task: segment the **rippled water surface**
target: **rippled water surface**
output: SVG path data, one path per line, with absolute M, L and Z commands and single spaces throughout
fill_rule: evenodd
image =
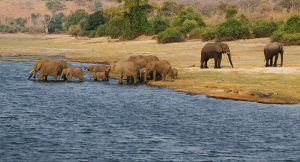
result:
M 42 161 L 211 161 L 224 161 L 228 160 L 239 161 L 268 161 L 281 160 L 300 161 L 300 105 L 269 105 L 254 103 L 213 99 L 198 95 L 190 95 L 175 92 L 166 88 L 159 88 L 142 85 L 135 86 L 129 85 L 117 85 L 117 81 L 101 82 L 87 81 L 83 83 L 77 82 L 40 82 L 27 80 L 25 75 L 31 68 L 31 64 L 0 62 L 0 161 L 6 162 L 29 161 L 35 162 Z

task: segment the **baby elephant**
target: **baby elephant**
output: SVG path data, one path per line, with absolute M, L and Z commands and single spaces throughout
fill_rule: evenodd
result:
M 174 68 L 171 70 L 171 78 L 173 79 L 177 79 L 178 74 L 178 70 Z
M 103 71 L 105 72 L 95 72 L 91 73 L 92 76 L 91 77 L 95 79 L 93 80 L 101 80 L 108 81 L 109 79 L 109 72 L 111 71 L 107 70 Z
M 63 70 L 61 74 L 61 78 L 64 78 L 64 81 L 67 76 L 67 80 L 70 81 L 71 81 L 73 77 L 75 77 L 79 78 L 80 81 L 84 81 L 83 72 L 83 70 L 79 67 L 74 67 L 70 68 L 66 68 L 64 69 Z

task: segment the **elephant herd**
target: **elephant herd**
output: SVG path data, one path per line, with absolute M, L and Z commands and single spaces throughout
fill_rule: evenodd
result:
M 62 60 L 45 60 L 47 59 L 40 60 L 34 65 L 29 75 L 28 79 L 30 79 L 33 75 L 35 79 L 37 73 L 39 72 L 38 80 L 47 80 L 47 76 L 52 76 L 56 80 L 60 77 L 61 79 L 71 81 L 73 77 L 77 77 L 80 81 L 84 81 L 84 72 L 89 72 L 91 77 L 95 80 L 99 80 L 108 81 L 110 77 L 110 72 L 112 72 L 117 79 L 119 84 L 123 84 L 123 79 L 127 79 L 127 81 L 133 81 L 133 83 L 143 82 L 146 83 L 150 80 L 155 80 L 153 81 L 161 80 L 165 81 L 168 75 L 171 79 L 177 79 L 178 71 L 177 69 L 173 68 L 169 62 L 165 60 L 161 60 L 156 56 L 150 55 L 146 56 L 140 55 L 134 55 L 136 56 L 131 56 L 125 61 L 116 61 L 109 64 L 111 65 L 100 65 L 87 67 L 83 70 L 79 67 L 68 67 L 66 61 Z M 207 43 L 202 49 L 201 53 L 200 68 L 208 68 L 207 63 L 209 59 L 214 59 L 214 68 L 221 68 L 222 54 L 226 53 L 232 68 L 233 68 L 233 65 L 231 57 L 231 52 L 228 45 L 225 43 L 219 42 L 214 43 Z M 281 62 L 280 66 L 284 65 L 283 64 L 283 54 L 284 52 L 282 44 L 276 42 L 267 44 L 264 48 L 264 52 L 266 67 L 276 67 L 279 54 L 281 55 Z
M 233 68 L 233 66 L 231 58 L 231 53 L 229 47 L 226 43 L 218 42 L 214 43 L 207 43 L 202 49 L 201 54 L 200 67 L 203 68 L 208 68 L 207 63 L 209 59 L 214 59 L 214 68 L 221 68 L 222 54 L 226 53 L 228 56 L 228 58 L 232 68 Z M 264 54 L 266 65 L 264 66 L 269 67 L 276 67 L 279 54 L 281 55 L 281 62 L 280 66 L 284 65 L 283 64 L 283 52 L 284 54 L 283 45 L 280 43 L 275 42 L 273 43 L 268 43 L 264 48 Z M 273 61 L 274 58 L 274 63 Z
M 28 80 L 33 76 L 34 79 L 39 71 L 38 80 L 42 80 L 46 81 L 48 76 L 52 76 L 55 81 L 59 79 L 71 81 L 73 77 L 77 78 L 81 81 L 84 81 L 84 73 L 87 71 L 94 80 L 99 80 L 108 81 L 110 77 L 110 73 L 113 73 L 117 79 L 119 84 L 123 84 L 123 79 L 127 79 L 127 81 L 133 81 L 134 84 L 145 82 L 143 83 L 147 83 L 149 79 L 154 81 L 161 80 L 165 80 L 168 76 L 172 79 L 177 79 L 178 74 L 178 70 L 172 67 L 170 63 L 165 60 L 161 60 L 156 56 L 148 55 L 150 56 L 134 55 L 136 56 L 131 56 L 125 61 L 115 61 L 107 65 L 102 65 L 90 66 L 83 69 L 79 67 L 68 67 L 66 61 L 62 60 L 48 60 L 46 59 L 38 60 L 29 73 Z

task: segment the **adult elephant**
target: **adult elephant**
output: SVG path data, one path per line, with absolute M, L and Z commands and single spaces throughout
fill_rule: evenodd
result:
M 284 52 L 283 45 L 281 43 L 275 42 L 274 43 L 270 43 L 265 45 L 264 49 L 264 53 L 266 64 L 265 66 L 268 67 L 272 67 L 272 66 L 276 67 L 277 65 L 278 56 L 280 53 L 281 57 L 281 65 L 279 66 L 283 66 L 283 56 Z M 273 62 L 273 58 L 275 57 L 274 64 Z
M 163 81 L 165 81 L 166 77 L 169 76 L 171 77 L 172 70 L 172 66 L 171 65 L 168 61 L 164 60 L 160 60 L 160 61 L 151 62 L 146 65 L 146 67 L 145 67 L 148 73 L 148 76 L 150 72 L 153 72 L 153 80 L 156 81 L 158 76 L 161 76 Z
M 201 55 L 201 68 L 208 68 L 207 63 L 209 59 L 213 58 L 215 62 L 213 63 L 215 64 L 214 68 L 221 68 L 222 54 L 226 53 L 228 56 L 228 58 L 232 68 L 233 68 L 233 66 L 231 58 L 231 53 L 229 47 L 226 43 L 217 42 L 215 43 L 208 43 L 202 48 Z
M 61 74 L 62 69 L 67 68 L 67 66 L 68 66 L 66 61 L 62 60 L 54 60 L 44 59 L 40 59 L 42 60 L 38 60 L 29 73 L 29 75 L 28 79 L 29 79 L 33 76 L 35 78 L 36 78 L 36 74 L 40 71 L 41 71 L 42 67 L 46 67 L 47 69 L 49 65 L 49 68 L 58 66 L 60 70 L 58 72 L 57 76 Z M 42 76 L 45 77 L 47 78 L 47 76 Z M 45 70 L 44 68 L 43 73 Z
M 84 81 L 83 70 L 79 67 L 74 67 L 70 68 L 66 68 L 62 70 L 61 77 L 62 78 L 65 80 L 66 77 L 68 81 L 71 81 L 73 77 L 77 77 L 80 81 Z
M 110 68 L 112 73 L 113 73 L 117 76 L 118 82 L 119 84 L 123 84 L 123 78 L 126 77 L 132 77 L 135 85 L 136 83 L 137 85 L 137 78 L 139 70 L 137 65 L 134 62 L 130 61 L 117 61 L 119 62 L 115 62 L 111 63 Z
M 133 55 L 135 56 L 130 56 L 128 60 L 129 61 L 130 61 L 134 62 L 137 66 L 139 70 L 139 71 L 144 68 L 145 68 L 148 63 L 156 62 L 160 60 L 159 59 L 157 56 L 149 55 L 146 56 L 142 55 Z M 143 79 L 143 78 L 142 74 L 139 73 L 138 78 L 141 82 Z M 153 75 L 152 71 L 149 71 L 149 74 L 152 79 L 153 77 Z M 145 69 L 144 70 L 145 72 Z
M 85 68 L 84 70 L 85 70 L 92 73 L 99 72 L 104 72 L 108 70 L 109 70 L 110 66 L 106 65 L 98 65 L 94 66 L 90 66 Z

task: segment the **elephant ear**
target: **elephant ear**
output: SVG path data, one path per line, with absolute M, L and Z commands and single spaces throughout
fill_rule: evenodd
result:
M 215 51 L 219 53 L 223 53 L 223 49 L 221 45 L 221 43 L 217 43 L 215 46 Z

